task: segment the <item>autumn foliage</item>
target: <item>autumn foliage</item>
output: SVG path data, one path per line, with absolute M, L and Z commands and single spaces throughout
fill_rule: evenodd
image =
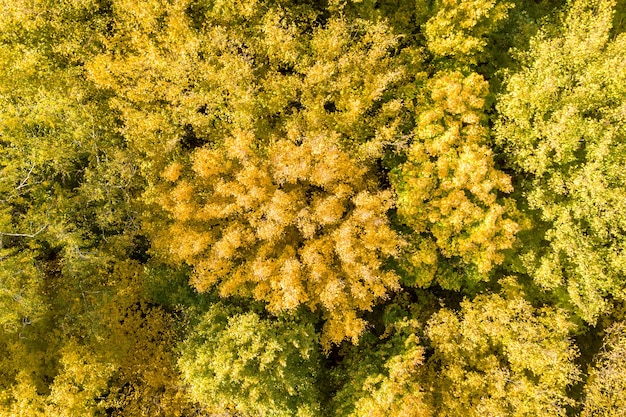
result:
M 438 253 L 447 258 L 459 257 L 464 264 L 475 267 L 480 273 L 486 273 L 504 260 L 503 251 L 512 247 L 519 225 L 511 218 L 515 213 L 511 202 L 499 200 L 500 194 L 512 191 L 510 178 L 495 167 L 492 152 L 487 145 L 488 131 L 484 109 L 489 85 L 479 74 L 473 73 L 465 78 L 459 71 L 438 73 L 426 86 L 422 103 L 418 108 L 417 125 L 414 131 L 415 137 L 406 153 L 407 161 L 399 167 L 395 180 L 395 187 L 398 192 L 398 212 L 404 223 L 410 226 L 416 235 L 411 260 L 423 285 L 428 285 L 436 276 L 436 258 Z M 444 286 L 454 287 L 459 284 L 440 282 Z M 430 271 L 430 277 L 423 272 Z
M 0 417 L 174 417 L 227 416 L 308 417 L 623 416 L 626 373 L 626 47 L 625 0 L 522 1 L 518 0 L 333 0 L 314 2 L 283 0 L 0 0 Z
M 217 284 L 220 296 L 238 295 L 266 302 L 268 310 L 276 314 L 294 310 L 303 304 L 313 311 L 321 309 L 327 322 L 322 335 L 323 344 L 338 343 L 347 337 L 356 342 L 365 325 L 356 313 L 369 309 L 391 291 L 399 289 L 398 276 L 384 265 L 387 258 L 398 256 L 402 238 L 391 228 L 386 214 L 393 206 L 392 191 L 380 189 L 372 161 L 356 158 L 343 149 L 336 134 L 302 137 L 298 131 L 291 131 L 286 139 L 277 139 L 263 151 L 254 148 L 255 136 L 249 132 L 237 132 L 220 147 L 203 147 L 192 152 L 190 168 L 177 162 L 167 167 L 161 176 L 172 184 L 161 189 L 159 202 L 170 214 L 174 222 L 155 236 L 156 248 L 163 247 L 172 259 L 186 263 L 194 268 L 191 284 L 199 291 L 206 291 Z

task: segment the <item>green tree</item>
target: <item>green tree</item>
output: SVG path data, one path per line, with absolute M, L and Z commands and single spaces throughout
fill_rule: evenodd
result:
M 528 272 L 541 287 L 547 290 L 566 290 L 568 298 L 583 319 L 594 324 L 599 315 L 610 310 L 611 298 L 623 300 L 625 295 L 624 274 L 626 265 L 623 254 L 626 247 L 624 177 L 626 120 L 623 103 L 626 96 L 626 36 L 609 37 L 614 2 L 610 1 L 581 1 L 571 2 L 557 25 L 548 27 L 534 38 L 528 51 L 520 53 L 521 68 L 507 77 L 506 90 L 499 98 L 499 117 L 496 128 L 498 143 L 503 147 L 508 161 L 520 177 L 520 186 L 531 209 L 537 212 L 537 228 L 543 221 L 547 230 L 540 248 L 527 241 L 523 257 Z
M 424 343 L 424 321 L 432 312 L 434 299 L 427 295 L 412 300 L 406 293 L 397 295 L 392 302 L 384 309 L 380 330 L 373 329 L 363 335 L 358 346 L 346 347 L 341 364 L 332 371 L 333 381 L 337 389 L 331 401 L 334 416 L 362 416 L 381 417 L 391 415 L 402 417 L 424 417 L 436 415 L 433 400 L 433 393 L 426 378 L 428 369 L 425 364 L 428 355 Z
M 252 311 L 246 312 L 239 308 L 216 302 L 201 318 L 183 345 L 179 366 L 193 398 L 212 412 L 234 412 L 245 415 L 313 417 L 321 414 L 318 376 L 320 365 L 320 355 L 316 331 L 312 324 L 287 317 L 267 319 Z

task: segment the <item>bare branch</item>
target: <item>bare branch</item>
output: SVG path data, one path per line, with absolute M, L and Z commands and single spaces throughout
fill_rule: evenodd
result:
M 36 165 L 32 164 L 29 170 L 27 175 L 16 188 L 16 190 L 18 190 L 28 185 L 28 181 L 30 177 L 35 166 Z
M 31 234 L 23 233 L 12 233 L 0 232 L 0 236 L 21 237 L 33 238 L 35 237 L 46 229 L 46 228 L 50 225 L 46 224 L 37 231 L 36 232 Z

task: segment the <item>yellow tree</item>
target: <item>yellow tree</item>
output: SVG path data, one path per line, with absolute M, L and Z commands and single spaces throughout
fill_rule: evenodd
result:
M 398 276 L 384 269 L 385 260 L 398 254 L 401 238 L 390 227 L 386 212 L 393 206 L 392 193 L 380 189 L 377 179 L 365 160 L 358 160 L 342 149 L 337 135 L 329 134 L 302 138 L 301 132 L 293 131 L 290 138 L 276 140 L 262 156 L 254 149 L 255 137 L 249 132 L 239 132 L 218 148 L 203 147 L 193 153 L 191 167 L 186 169 L 179 163 L 171 164 L 162 175 L 171 183 L 160 188 L 160 203 L 171 215 L 173 222 L 166 228 L 155 230 L 155 245 L 175 260 L 183 261 L 195 268 L 191 283 L 202 292 L 217 284 L 221 296 L 239 295 L 265 301 L 269 310 L 276 313 L 293 311 L 303 304 L 313 310 L 321 309 L 326 320 L 323 344 L 337 343 L 348 336 L 355 342 L 365 325 L 357 313 L 369 309 L 390 291 L 398 288 Z
M 402 222 L 410 226 L 414 232 L 412 238 L 412 251 L 408 259 L 416 283 L 424 287 L 434 279 L 445 288 L 458 288 L 461 283 L 456 276 L 451 279 L 437 271 L 440 257 L 459 259 L 463 265 L 475 268 L 483 276 L 504 260 L 503 251 L 512 247 L 519 226 L 512 218 L 514 211 L 512 202 L 501 199 L 500 193 L 512 191 L 510 177 L 495 168 L 493 154 L 488 144 L 489 132 L 485 112 L 485 100 L 488 93 L 488 83 L 476 72 L 466 76 L 457 71 L 440 71 L 424 87 L 422 100 L 417 109 L 417 123 L 412 141 L 406 151 L 406 160 L 394 173 L 393 182 L 398 195 L 398 213 Z
M 403 239 L 391 229 L 387 216 L 395 201 L 378 163 L 386 146 L 399 136 L 403 103 L 390 92 L 407 75 L 391 54 L 398 41 L 384 23 L 342 18 L 340 12 L 323 14 L 311 6 L 283 8 L 262 1 L 248 8 L 229 1 L 196 9 L 186 2 L 170 5 L 154 0 L 141 7 L 120 0 L 114 3 L 116 29 L 107 40 L 109 50 L 88 63 L 90 77 L 100 86 L 117 92 L 110 104 L 119 110 L 128 142 L 141 158 L 139 164 L 149 186 L 144 199 L 150 204 L 144 220 L 154 242 L 154 251 L 164 259 L 193 266 L 192 284 L 201 292 L 217 286 L 222 296 L 242 295 L 266 302 L 273 313 L 292 311 L 301 305 L 320 311 L 327 321 L 322 340 L 326 347 L 350 337 L 355 342 L 365 325 L 359 315 L 398 287 L 398 276 L 384 267 L 387 260 L 398 255 Z
M 569 335 L 573 328 L 564 311 L 549 307 L 535 308 L 525 299 L 526 295 L 510 276 L 499 283 L 504 287 L 501 294 L 480 295 L 471 300 L 462 301 L 459 312 L 444 307 L 429 320 L 426 330 L 427 342 L 434 351 L 427 364 L 430 369 L 427 379 L 435 394 L 436 416 L 476 416 L 493 415 L 522 416 L 566 416 L 567 408 L 575 403 L 567 395 L 567 388 L 578 381 L 579 372 L 574 362 L 577 354 Z
M 488 37 L 505 24 L 510 9 L 514 7 L 514 3 L 509 1 L 491 0 L 438 0 L 433 2 L 433 6 L 430 12 L 430 17 L 423 27 L 427 48 L 435 57 L 452 59 L 454 66 L 474 65 L 484 60 L 488 53 L 489 46 Z

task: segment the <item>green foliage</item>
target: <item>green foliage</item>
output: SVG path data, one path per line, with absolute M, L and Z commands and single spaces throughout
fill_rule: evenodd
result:
M 398 317 L 391 318 L 400 306 L 392 305 L 386 311 L 385 316 L 391 320 L 386 324 L 384 333 L 378 338 L 372 334 L 364 335 L 358 347 L 350 348 L 335 376 L 340 386 L 332 401 L 335 416 L 362 416 L 381 417 L 390 415 L 406 417 L 418 417 L 435 416 L 432 392 L 428 391 L 425 377 L 427 369 L 424 365 L 425 357 L 425 349 L 420 342 L 419 334 L 423 334 L 423 326 L 417 319 L 408 317 L 405 311 Z
M 624 177 L 626 120 L 623 103 L 626 96 L 626 36 L 609 39 L 613 3 L 609 1 L 575 1 L 557 26 L 541 32 L 532 42 L 529 50 L 521 54 L 522 69 L 508 77 L 505 93 L 500 96 L 498 106 L 500 117 L 497 124 L 497 140 L 505 149 L 509 162 L 524 179 L 521 184 L 531 208 L 538 211 L 540 221 L 548 222 L 550 228 L 545 235 L 545 247 L 526 246 L 524 258 L 529 273 L 539 285 L 548 290 L 566 288 L 570 298 L 582 318 L 592 323 L 602 314 L 610 310 L 611 298 L 624 299 L 625 208 Z
M 12 228 L 0 232 L 18 234 L 31 245 L 42 244 L 41 252 L 61 248 L 68 259 L 80 260 L 104 239 L 132 228 L 136 207 L 130 202 L 137 182 L 136 167 L 127 153 L 122 139 L 117 131 L 117 118 L 108 105 L 106 95 L 87 80 L 83 63 L 97 51 L 106 17 L 97 4 L 89 2 L 18 2 L 2 2 L 4 11 L 0 24 L 0 106 L 2 113 L 0 120 L 0 169 L 2 173 L 0 181 L 3 203 L 10 207 Z
M 427 362 L 431 373 L 427 379 L 433 388 L 438 416 L 481 416 L 485 414 L 515 416 L 566 416 L 566 406 L 573 403 L 567 396 L 567 387 L 577 381 L 579 372 L 572 360 L 578 355 L 568 336 L 573 327 L 564 312 L 549 307 L 535 308 L 524 299 L 525 295 L 511 277 L 501 282 L 504 287 L 503 294 L 478 295 L 475 299 L 462 301 L 460 311 L 456 312 L 449 309 L 441 309 L 427 322 L 426 335 L 434 352 Z
M 289 318 L 266 319 L 253 312 L 248 312 L 216 302 L 202 318 L 183 345 L 179 365 L 193 398 L 216 413 L 234 412 L 246 415 L 313 417 L 320 415 L 320 395 L 317 383 L 320 357 L 317 336 L 312 325 Z

